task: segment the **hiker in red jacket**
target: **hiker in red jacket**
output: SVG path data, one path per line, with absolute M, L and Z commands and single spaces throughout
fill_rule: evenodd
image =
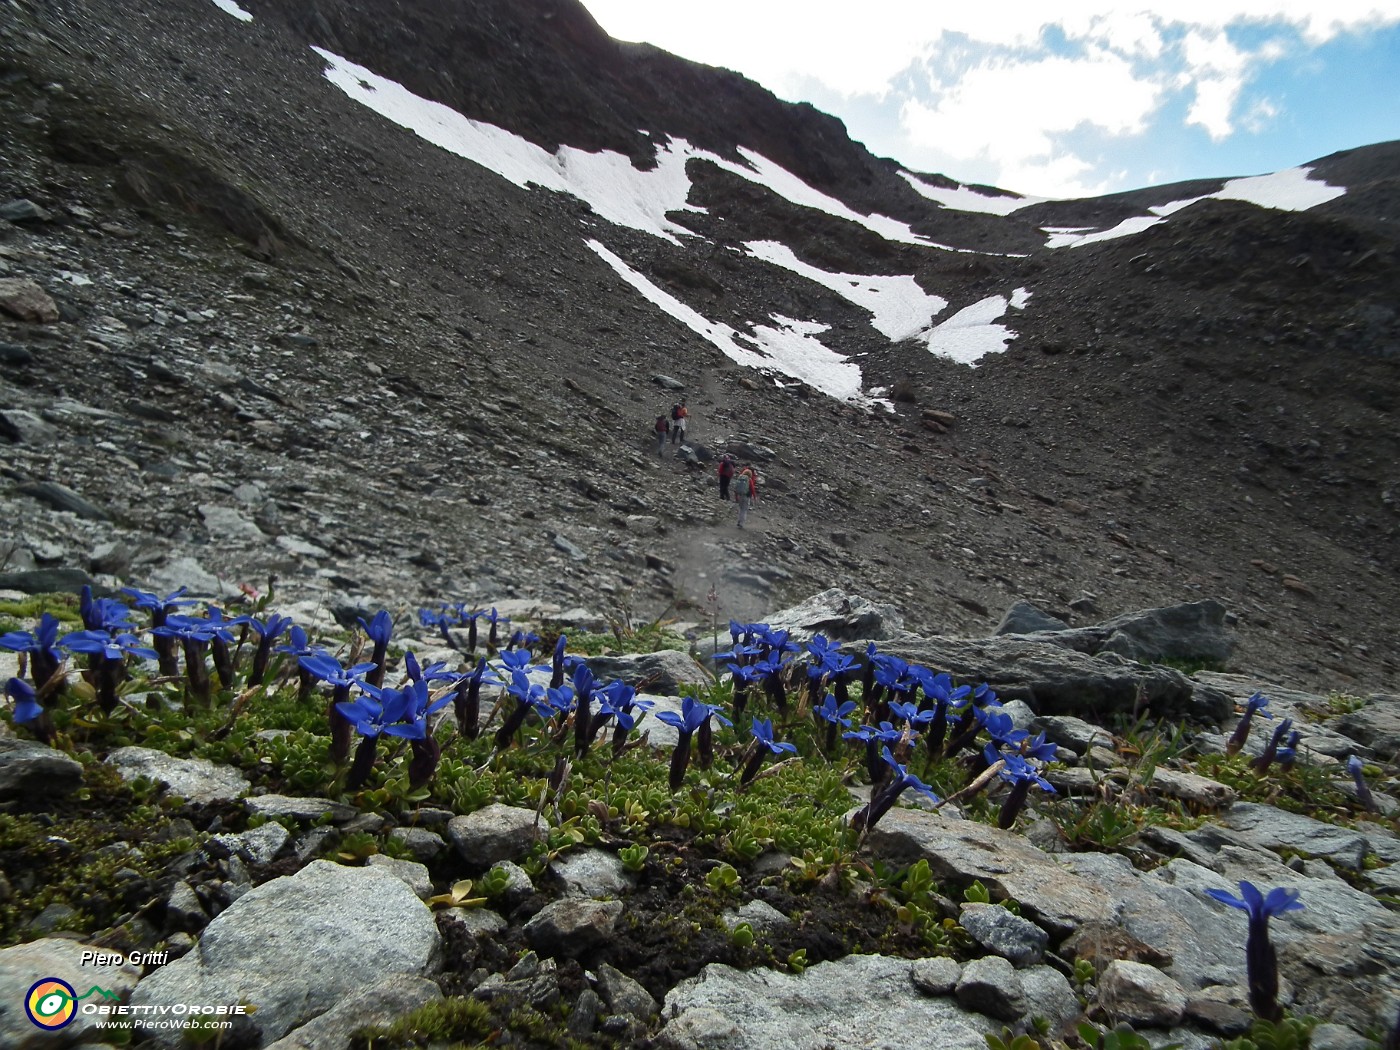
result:
M 737 464 L 735 459 L 731 454 L 725 453 L 720 458 L 717 473 L 719 481 L 720 500 L 728 502 L 729 498 L 729 489 L 731 480 L 734 476 Z
M 670 424 L 665 414 L 661 414 L 656 417 L 655 426 L 655 431 L 657 439 L 657 447 L 658 455 L 663 455 L 664 453 L 667 435 L 670 429 Z
M 688 422 L 688 411 L 686 402 L 683 398 L 673 406 L 671 415 L 672 444 L 684 444 Z

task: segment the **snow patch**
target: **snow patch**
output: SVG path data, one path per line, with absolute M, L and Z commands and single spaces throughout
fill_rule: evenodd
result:
M 803 262 L 783 243 L 772 241 L 755 241 L 744 244 L 750 255 L 793 272 L 829 289 L 854 304 L 870 312 L 872 326 L 892 341 L 912 338 L 927 329 L 935 315 L 948 305 L 947 300 L 925 293 L 913 276 L 879 276 L 827 272 Z
M 1127 218 L 1111 229 L 1094 232 L 1080 232 L 1047 228 L 1042 231 L 1049 234 L 1046 244 L 1047 248 L 1073 247 L 1133 235 L 1164 221 L 1161 217 L 1147 216 Z
M 994 196 L 981 193 L 965 185 L 949 188 L 932 185 L 920 179 L 911 172 L 900 170 L 899 175 L 907 181 L 916 192 L 948 209 L 1005 216 L 1027 206 L 1044 202 L 1051 198 L 1014 196 Z
M 853 222 L 889 240 L 957 252 L 980 253 L 936 243 L 912 231 L 908 224 L 880 214 L 863 215 L 810 185 L 757 152 L 740 148 L 742 163 L 695 147 L 679 137 L 656 149 L 657 166 L 645 172 L 634 168 L 629 158 L 613 151 L 591 153 L 565 146 L 553 154 L 498 126 L 470 119 L 447 106 L 418 96 L 399 84 L 320 47 L 312 48 L 327 64 L 324 76 L 350 97 L 437 146 L 491 170 L 524 189 L 534 186 L 575 196 L 589 204 L 598 215 L 618 224 L 677 242 L 678 236 L 695 234 L 667 218 L 669 212 L 704 212 L 687 202 L 691 184 L 685 165 L 692 160 L 706 161 L 727 172 L 764 187 L 793 204 Z
M 1166 217 L 1203 200 L 1214 199 L 1243 201 L 1274 210 L 1303 211 L 1345 195 L 1346 189 L 1310 178 L 1311 167 L 1295 167 L 1271 174 L 1230 180 L 1219 190 L 1210 194 L 1150 207 L 1151 215 L 1127 219 L 1108 230 L 1093 232 L 1046 227 L 1041 230 L 1048 235 L 1046 248 L 1074 247 L 1138 233 L 1156 224 Z
M 1005 313 L 1008 308 L 1022 309 L 1029 300 L 1031 292 L 1023 288 L 1015 290 L 1009 300 L 1003 296 L 990 296 L 960 310 L 934 328 L 929 336 L 929 348 L 932 353 L 974 367 L 985 354 L 1005 352 L 1008 342 L 1017 335 L 1004 325 L 996 323 Z
M 1346 189 L 1310 178 L 1311 167 L 1295 167 L 1271 174 L 1230 180 L 1223 188 L 1210 196 L 1225 200 L 1243 200 L 1262 207 L 1292 211 L 1302 211 L 1327 202 L 1345 194 Z
M 223 11 L 241 21 L 248 22 L 253 21 L 253 15 L 241 7 L 233 0 L 213 0 L 214 4 Z
M 751 334 L 741 333 L 726 324 L 713 322 L 653 283 L 596 240 L 589 240 L 585 243 L 646 299 L 705 339 L 738 364 L 768 372 L 777 372 L 802 382 L 825 394 L 843 401 L 870 405 L 874 399 L 862 394 L 862 378 L 859 366 L 823 345 L 815 336 L 828 329 L 827 325 L 812 321 L 798 321 L 775 314 L 771 316 L 772 325 L 754 325 Z

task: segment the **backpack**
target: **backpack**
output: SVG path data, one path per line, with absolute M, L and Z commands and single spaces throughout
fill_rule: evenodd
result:
M 657 433 L 666 433 L 669 429 L 669 425 L 664 415 L 658 415 L 656 418 L 655 428 L 654 428 Z
M 680 420 L 681 406 L 679 402 L 673 405 L 671 412 L 671 420 Z
M 727 478 L 733 478 L 735 471 L 735 461 L 732 456 L 726 454 L 720 458 L 718 471 L 720 477 Z

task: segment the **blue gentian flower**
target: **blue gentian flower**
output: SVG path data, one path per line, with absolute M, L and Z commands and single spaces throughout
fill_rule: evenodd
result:
M 475 655 L 478 639 L 478 622 L 481 617 L 487 614 L 485 610 L 478 610 L 467 612 L 464 605 L 458 604 L 456 611 L 460 622 L 466 626 L 468 632 L 467 651 L 468 655 Z
M 553 649 L 551 664 L 551 687 L 557 688 L 563 683 L 565 671 L 564 666 L 564 659 L 567 642 L 565 634 L 560 634 Z
M 692 736 L 703 726 L 708 724 L 711 711 L 710 707 L 691 696 L 685 696 L 682 701 L 682 709 L 680 713 L 669 711 L 656 712 L 655 718 L 678 730 L 678 740 L 672 756 L 669 780 L 670 789 L 674 792 L 681 787 L 689 760 Z
M 380 609 L 367 623 L 361 616 L 357 621 L 367 637 L 373 644 L 371 659 L 372 669 L 366 679 L 368 683 L 377 686 L 382 685 L 386 671 L 387 649 L 393 635 L 393 625 L 392 618 L 388 611 Z
M 890 701 L 889 708 L 891 715 L 904 721 L 909 727 L 912 733 L 916 733 L 929 723 L 935 716 L 935 710 L 931 709 L 921 711 L 915 703 L 906 703 L 898 701 Z
M 1246 947 L 1247 976 L 1250 1005 L 1255 1014 L 1265 1020 L 1276 1023 L 1282 1018 L 1282 1011 L 1277 1002 L 1278 986 L 1277 959 L 1268 935 L 1268 921 L 1271 917 L 1304 908 L 1296 890 L 1277 887 L 1264 894 L 1250 882 L 1241 880 L 1239 884 L 1240 893 L 1238 897 L 1224 889 L 1208 889 L 1204 891 L 1212 898 L 1231 907 L 1248 913 L 1248 931 Z
M 1003 763 L 997 775 L 1011 785 L 1011 790 L 1003 803 L 998 820 L 998 825 L 1003 831 L 1011 828 L 1024 805 L 1030 788 L 1035 786 L 1046 792 L 1054 793 L 1055 789 L 1021 754 L 1014 752 L 1006 753 L 998 752 L 994 745 L 988 744 L 984 749 L 984 756 L 989 768 L 999 762 Z
M 28 658 L 31 677 L 36 688 L 43 688 L 57 673 L 61 664 L 61 655 L 57 650 L 60 621 L 50 613 L 45 612 L 41 616 L 38 624 L 33 632 L 23 631 L 9 632 L 0 637 L 0 648 L 26 654 Z
M 998 704 L 975 709 L 977 719 L 993 741 L 1002 746 L 1017 748 L 1029 737 L 1029 732 L 1015 728 L 1012 717 Z
M 1267 709 L 1269 700 L 1263 693 L 1255 692 L 1246 702 L 1244 713 L 1227 742 L 1226 747 L 1226 755 L 1234 755 L 1242 749 L 1249 735 L 1252 719 L 1257 712 L 1267 718 L 1272 719 L 1272 715 Z
M 651 710 L 654 705 L 653 701 L 637 698 L 635 688 L 620 680 L 613 680 L 599 690 L 600 704 L 600 715 L 606 713 L 616 720 L 612 743 L 614 758 L 620 755 L 627 747 L 627 734 L 634 729 L 642 714 Z
M 751 731 L 754 742 L 771 754 L 796 753 L 798 748 L 792 743 L 775 741 L 773 724 L 770 719 L 760 719 L 753 717 Z
M 182 607 L 194 604 L 194 599 L 185 597 L 186 588 L 182 587 L 163 597 L 157 594 L 132 587 L 124 587 L 122 592 L 131 598 L 135 607 L 147 611 L 150 617 L 150 628 L 165 626 L 168 615 Z M 157 658 L 161 676 L 172 679 L 179 676 L 179 669 L 175 638 L 168 636 L 153 635 L 152 643 L 158 654 Z
M 164 625 L 151 630 L 153 637 L 167 637 L 178 640 L 181 644 L 185 659 L 186 696 L 208 703 L 210 695 L 210 681 L 208 669 L 205 662 L 205 654 L 216 630 L 206 618 L 169 614 Z
M 498 653 L 500 661 L 510 673 L 521 672 L 528 672 L 531 667 L 532 655 L 529 650 L 520 649 L 516 650 L 508 649 Z
M 930 787 L 895 760 L 887 746 L 882 749 L 881 758 L 891 771 L 890 777 L 884 784 L 873 787 L 870 803 L 857 812 L 853 820 L 853 827 L 862 835 L 867 834 L 895 803 L 904 791 L 912 789 L 936 803 L 940 801 Z
M 891 693 L 892 699 L 896 700 L 911 689 L 914 683 L 909 674 L 910 664 L 901 658 L 888 654 L 879 654 L 873 658 L 875 663 L 874 681 Z
M 426 627 L 436 627 L 444 644 L 453 649 L 458 649 L 457 643 L 451 634 L 451 628 L 458 625 L 462 622 L 461 610 L 454 606 L 443 606 L 436 612 L 422 607 L 418 611 L 418 617 L 420 625 Z
M 530 711 L 541 703 L 547 703 L 544 686 L 531 682 L 527 672 L 519 668 L 510 668 L 510 682 L 506 686 L 506 693 L 516 701 L 516 706 L 498 728 L 494 741 L 495 749 L 499 751 L 508 747 Z M 502 653 L 503 660 L 511 654 Z
M 121 592 L 132 598 L 134 607 L 153 613 L 159 612 L 168 613 L 180 607 L 196 604 L 195 600 L 185 596 L 187 588 L 183 586 L 163 597 L 153 592 L 144 591 L 134 587 L 122 587 Z M 153 622 L 153 626 L 159 625 Z
M 833 727 L 849 727 L 851 723 L 849 716 L 854 710 L 856 706 L 853 700 L 838 704 L 837 699 L 834 694 L 828 693 L 822 702 L 814 711 L 815 715 Z
M 7 680 L 3 693 L 14 701 L 13 721 L 17 726 L 36 722 L 44 713 L 43 707 L 38 703 L 35 689 L 28 683 L 18 677 L 12 677 Z
M 862 725 L 860 729 L 843 733 L 842 738 L 848 740 L 857 740 L 865 743 L 865 756 L 866 768 L 872 784 L 878 784 L 886 774 L 888 768 L 880 761 L 880 748 L 892 743 L 897 744 L 903 737 L 902 731 L 895 728 L 889 721 L 883 721 L 878 726 Z
M 511 622 L 508 618 L 500 616 L 496 607 L 491 607 L 488 616 L 489 630 L 487 643 L 489 651 L 495 651 L 499 649 L 499 630 Z
M 129 633 L 109 633 L 103 630 L 81 630 L 67 635 L 57 644 L 70 652 L 87 654 L 91 664 L 85 675 L 94 687 L 98 703 L 103 712 L 110 714 L 119 704 L 118 689 L 126 677 L 126 656 L 131 655 L 147 659 L 156 659 L 157 651 L 143 645 L 136 635 Z
M 1346 765 L 1347 771 L 1353 778 L 1356 787 L 1357 799 L 1367 811 L 1378 812 L 1379 808 L 1365 779 L 1363 762 L 1357 755 L 1350 755 Z
M 1262 754 L 1251 763 L 1252 768 L 1257 772 L 1262 774 L 1267 772 L 1285 738 L 1292 728 L 1293 724 L 1291 718 L 1284 718 L 1276 727 Z
M 261 685 L 265 678 L 271 656 L 273 643 L 293 625 L 290 618 L 273 613 L 266 621 L 261 621 L 251 616 L 247 618 L 247 625 L 258 638 L 251 669 L 248 678 L 248 685 Z
M 828 755 L 834 753 L 837 742 L 837 733 L 851 725 L 851 720 L 848 716 L 856 709 L 856 703 L 848 699 L 842 703 L 834 693 L 827 693 L 820 704 L 813 707 L 814 716 L 821 722 L 825 722 L 825 750 Z
M 334 703 L 334 710 L 362 737 L 345 783 L 348 790 L 356 790 L 368 780 L 372 771 L 377 751 L 377 739 L 382 734 L 412 738 L 421 731 L 416 725 L 404 723 L 404 719 L 411 711 L 413 699 L 410 691 L 364 685 L 367 692 L 354 701 L 342 701 Z
M 276 651 L 299 658 L 304 655 L 324 652 L 323 648 L 311 644 L 305 629 L 296 624 L 289 628 L 287 643 L 277 647 Z M 304 703 L 310 698 L 316 679 L 307 670 L 299 667 L 299 684 L 298 701 Z
M 363 663 L 347 669 L 332 654 L 314 650 L 298 657 L 298 666 L 301 673 L 312 681 L 323 681 L 332 686 L 332 695 L 326 708 L 331 738 L 331 758 L 338 766 L 348 758 L 353 735 L 354 721 L 342 712 L 342 705 L 348 703 L 350 690 L 353 686 L 363 684 L 360 679 L 375 668 L 373 663 Z
M 592 744 L 595 734 L 594 718 L 592 710 L 592 698 L 596 681 L 593 673 L 586 663 L 578 662 L 573 667 L 571 678 L 576 699 L 574 723 L 574 750 L 577 755 L 582 756 Z M 555 650 L 556 658 L 559 662 L 562 682 L 563 661 L 562 656 L 562 648 L 563 636 Z M 605 721 L 602 715 L 598 718 Z
M 111 634 L 100 630 L 85 630 L 68 633 L 58 644 L 71 652 L 102 657 L 109 660 L 122 660 L 127 654 L 154 660 L 157 654 L 154 650 L 141 644 L 141 640 L 132 633 Z
M 96 631 L 113 631 L 125 628 L 130 630 L 136 626 L 130 621 L 131 610 L 124 604 L 114 599 L 104 598 L 94 598 L 90 586 L 84 585 L 81 591 L 79 608 L 82 621 L 86 629 Z
M 480 688 L 484 681 L 489 681 L 493 684 L 502 684 L 493 673 L 489 673 L 485 656 L 479 659 L 475 670 L 458 678 L 454 707 L 459 732 L 468 740 L 476 739 L 480 732 Z
M 747 758 L 743 764 L 740 779 L 741 787 L 751 782 L 758 773 L 766 754 L 779 755 L 786 752 L 795 754 L 797 750 L 795 744 L 775 741 L 772 720 L 752 718 L 752 739 Z
M 1046 740 L 1046 734 L 1042 731 L 1034 737 L 1029 737 L 1021 743 L 1021 752 L 1025 757 L 1048 763 L 1058 760 L 1058 745 Z

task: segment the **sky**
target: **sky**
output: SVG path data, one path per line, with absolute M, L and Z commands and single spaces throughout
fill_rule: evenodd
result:
M 790 101 L 806 101 L 842 119 L 853 139 L 917 172 L 943 174 L 958 181 L 1053 198 L 1090 196 L 1193 179 L 1252 176 L 1292 167 L 1343 149 L 1400 138 L 1400 0 L 1174 0 L 1155 9 L 1100 0 L 960 0 L 864 0 L 860 3 L 808 0 L 582 0 L 602 27 L 620 40 L 645 40 L 683 57 L 736 70 Z

